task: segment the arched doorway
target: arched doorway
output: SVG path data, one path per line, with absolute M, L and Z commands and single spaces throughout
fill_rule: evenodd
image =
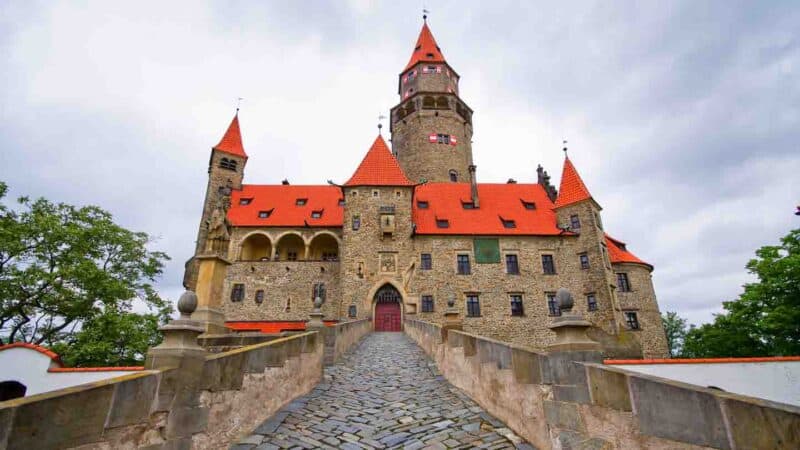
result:
M 375 315 L 374 317 L 375 331 L 393 332 L 397 332 L 401 331 L 401 295 L 394 286 L 387 284 L 380 288 L 376 293 L 374 298 L 375 304 Z
M 0 401 L 4 401 L 22 397 L 24 397 L 27 391 L 27 387 L 21 383 L 17 381 L 4 381 L 0 383 Z

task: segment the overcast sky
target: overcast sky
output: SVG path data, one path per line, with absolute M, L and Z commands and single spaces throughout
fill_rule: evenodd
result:
M 461 96 L 474 110 L 474 154 L 480 182 L 535 182 L 539 162 L 559 181 L 562 162 L 561 139 L 569 139 L 570 156 L 603 211 L 606 230 L 655 267 L 654 278 L 661 310 L 675 310 L 695 323 L 710 320 L 722 301 L 736 298 L 749 277 L 743 267 L 758 246 L 774 243 L 800 222 L 792 212 L 800 200 L 800 5 L 796 2 L 716 2 L 478 2 L 426 0 L 430 26 L 448 62 L 461 74 Z M 29 195 L 78 204 L 96 204 L 112 212 L 123 226 L 155 236 L 154 246 L 173 257 L 158 287 L 173 301 L 180 294 L 183 263 L 191 255 L 202 206 L 210 147 L 217 143 L 233 116 L 237 97 L 243 97 L 240 116 L 248 162 L 245 182 L 308 184 L 347 180 L 375 137 L 377 117 L 397 103 L 397 75 L 407 62 L 421 26 L 422 2 L 200 2 L 41 2 L 3 1 L 0 11 L 0 177 L 10 185 L 12 196 Z

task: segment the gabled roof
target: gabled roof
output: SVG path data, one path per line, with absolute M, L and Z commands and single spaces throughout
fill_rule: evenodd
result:
M 343 185 L 348 186 L 412 186 L 413 184 L 406 176 L 380 134 L 376 139 L 351 178 Z
M 404 70 L 404 71 L 409 69 L 419 62 L 433 62 L 446 63 L 443 55 L 426 23 L 424 23 L 419 35 L 415 48 L 407 65 Z
M 612 263 L 632 263 L 646 265 L 650 270 L 654 269 L 652 265 L 640 259 L 627 250 L 625 243 L 605 234 L 606 245 L 609 253 L 609 258 Z
M 469 183 L 428 183 L 416 187 L 413 207 L 413 218 L 417 234 L 456 235 L 549 235 L 572 234 L 558 229 L 554 207 L 541 185 L 535 184 L 478 184 L 479 208 L 465 209 L 464 205 L 472 202 Z M 447 228 L 437 227 L 437 220 L 447 220 Z M 504 221 L 513 221 L 514 228 L 504 227 Z M 420 208 L 420 203 L 427 203 L 427 208 Z
M 233 190 L 231 200 L 231 205 L 227 217 L 233 226 L 286 227 L 341 227 L 343 222 L 343 207 L 339 204 L 342 197 L 341 189 L 335 186 L 325 185 L 243 185 L 241 190 Z M 312 212 L 321 212 L 320 218 L 312 218 Z M 268 217 L 260 218 L 259 213 L 263 211 L 268 212 Z M 305 199 L 304 204 L 298 206 L 298 199 Z
M 238 118 L 238 112 L 234 117 L 227 130 L 221 140 L 213 149 L 241 157 L 247 158 L 247 154 L 245 152 L 243 147 Z
M 579 202 L 584 200 L 591 199 L 592 197 L 571 161 L 567 156 L 564 162 L 558 195 L 555 204 L 556 208 Z

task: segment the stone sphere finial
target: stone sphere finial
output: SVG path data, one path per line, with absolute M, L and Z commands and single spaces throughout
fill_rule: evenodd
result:
M 197 295 L 193 291 L 187 290 L 181 296 L 178 301 L 177 308 L 180 313 L 182 318 L 187 318 L 196 310 L 198 303 Z
M 557 290 L 556 297 L 557 304 L 559 305 L 560 310 L 565 311 L 569 311 L 573 308 L 574 300 L 572 295 L 568 289 L 562 287 Z
M 319 296 L 317 296 L 314 301 L 314 305 L 315 309 L 319 310 L 322 306 L 323 305 L 323 301 L 321 297 Z
M 455 297 L 452 293 L 448 298 L 447 303 L 448 307 L 453 308 L 455 305 Z

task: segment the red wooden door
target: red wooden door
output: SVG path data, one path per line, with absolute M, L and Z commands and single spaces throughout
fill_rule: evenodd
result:
M 397 332 L 401 331 L 400 322 L 400 304 L 395 302 L 396 303 L 379 303 L 376 305 L 375 316 L 376 317 L 375 326 L 375 331 L 393 332 Z

